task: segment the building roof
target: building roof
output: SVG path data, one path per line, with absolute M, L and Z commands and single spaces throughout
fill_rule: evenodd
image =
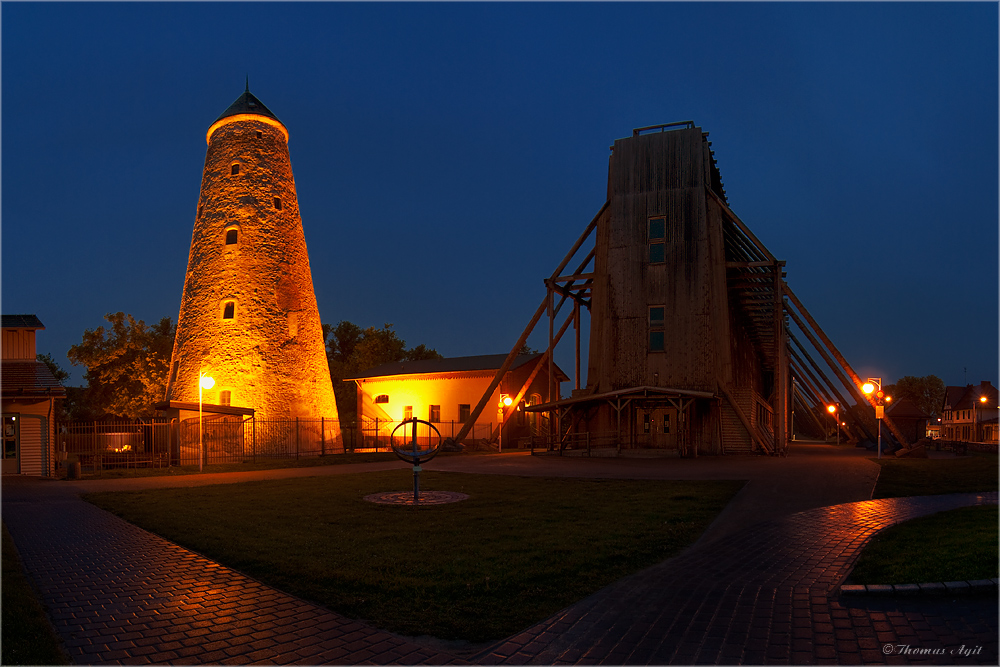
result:
M 5 328 L 20 328 L 41 329 L 45 328 L 35 314 L 18 314 L 16 315 L 4 315 L 0 316 L 0 327 Z
M 352 380 L 391 376 L 481 371 L 495 371 L 499 369 L 508 355 L 503 353 L 495 355 L 484 355 L 397 362 L 383 364 L 343 379 Z M 541 354 L 530 354 L 528 355 L 518 355 L 514 360 L 509 370 L 514 370 L 542 356 Z M 568 379 L 564 372 L 556 366 L 556 373 L 563 382 Z
M 988 381 L 983 381 L 979 385 L 953 386 L 946 386 L 943 406 L 950 406 L 951 410 L 966 409 L 971 409 L 974 403 L 978 408 L 980 404 L 979 399 L 983 396 L 987 397 L 986 406 L 997 407 L 1000 396 L 997 389 Z
M 65 394 L 65 389 L 53 375 L 45 363 L 33 361 L 3 361 L 0 365 L 0 384 L 4 396 L 13 395 L 38 394 Z
M 886 412 L 893 419 L 907 418 L 926 419 L 930 417 L 920 409 L 915 402 L 908 398 L 904 398 L 894 401 L 887 407 Z
M 253 114 L 268 117 L 280 122 L 280 121 L 260 100 L 250 93 L 247 81 L 247 87 L 244 93 L 239 96 L 235 102 L 231 105 L 216 119 L 216 123 L 221 120 L 228 117 L 243 114 Z

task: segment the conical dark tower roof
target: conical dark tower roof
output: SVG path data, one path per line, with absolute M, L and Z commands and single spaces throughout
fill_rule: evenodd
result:
M 241 114 L 253 114 L 268 117 L 281 122 L 260 100 L 250 93 L 248 83 L 245 92 L 218 117 L 215 122 L 217 122 L 225 118 Z

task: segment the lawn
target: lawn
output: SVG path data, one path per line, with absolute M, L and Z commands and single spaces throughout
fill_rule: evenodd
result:
M 0 652 L 0 663 L 7 665 L 37 665 L 70 664 L 59 647 L 59 642 L 46 617 L 43 609 L 23 572 L 19 556 L 5 525 L 2 529 L 2 578 L 0 582 L 2 597 L 0 604 L 2 611 L 2 648 Z
M 203 466 L 203 470 L 199 472 L 197 464 L 178 466 L 147 468 L 106 468 L 96 473 L 88 472 L 83 474 L 83 479 L 109 479 L 141 477 L 225 473 L 287 468 L 311 467 L 363 463 L 400 461 L 393 452 L 369 452 L 367 453 L 347 453 L 310 457 L 279 459 L 270 459 L 233 463 L 215 463 Z M 442 452 L 441 456 L 450 455 Z
M 978 454 L 973 456 L 950 459 L 899 459 L 892 457 L 872 460 L 881 466 L 880 474 L 872 498 L 887 498 L 920 495 L 930 495 L 961 492 L 998 491 L 998 458 L 996 454 Z
M 857 584 L 902 584 L 998 578 L 998 508 L 994 505 L 961 508 L 911 520 L 888 529 L 875 536 L 863 552 L 848 581 Z
M 703 482 L 552 479 L 423 472 L 420 489 L 461 491 L 472 497 L 454 504 L 419 508 L 375 505 L 362 500 L 367 493 L 412 489 L 412 474 L 406 470 L 385 472 L 152 491 L 91 494 L 86 499 L 134 523 L 283 590 L 324 605 L 337 612 L 401 634 L 484 642 L 513 634 L 626 575 L 673 556 L 695 541 L 743 484 L 739 481 Z

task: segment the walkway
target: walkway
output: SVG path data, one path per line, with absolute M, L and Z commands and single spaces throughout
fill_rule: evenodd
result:
M 855 502 L 787 515 L 767 509 L 763 524 L 724 525 L 713 540 L 704 539 L 682 555 L 627 578 L 471 658 L 475 663 L 626 664 L 880 662 L 997 663 L 997 599 L 842 601 L 831 595 L 872 533 L 897 521 L 949 508 L 996 501 L 996 493 Z M 81 488 L 134 485 L 140 480 L 72 483 L 4 477 L 2 515 L 67 647 L 76 663 L 358 663 L 453 664 L 461 661 L 454 655 L 383 632 L 275 590 L 133 526 L 78 499 Z M 459 457 L 436 459 L 434 468 L 503 468 L 512 474 L 587 471 L 588 478 L 601 468 L 606 476 L 645 477 L 657 469 L 659 478 L 719 474 L 697 460 L 691 467 L 639 461 L 602 462 L 605 466 L 524 457 Z M 902 646 L 949 651 L 963 646 L 979 652 L 964 660 L 947 653 L 927 656 L 899 655 Z M 358 470 L 352 466 L 331 466 L 322 474 L 342 474 Z M 776 490 L 760 482 L 764 497 Z M 887 643 L 895 652 L 887 658 L 882 652 Z M 714 459 L 719 469 L 735 463 Z

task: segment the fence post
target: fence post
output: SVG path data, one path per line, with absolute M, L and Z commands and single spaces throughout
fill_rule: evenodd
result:
M 257 461 L 256 440 L 256 431 L 255 414 L 251 417 L 252 433 L 252 449 L 253 461 L 256 462 Z
M 295 435 L 296 459 L 300 458 L 299 457 L 300 443 L 299 416 L 297 416 L 295 421 L 296 429 Z
M 93 425 L 93 438 L 92 440 L 94 456 L 93 457 L 93 465 L 92 465 L 95 475 L 99 472 L 100 461 L 98 457 L 98 447 L 97 426 L 97 422 L 98 421 L 94 420 Z
M 379 419 L 377 416 L 375 419 L 375 451 L 377 452 L 379 448 Z

